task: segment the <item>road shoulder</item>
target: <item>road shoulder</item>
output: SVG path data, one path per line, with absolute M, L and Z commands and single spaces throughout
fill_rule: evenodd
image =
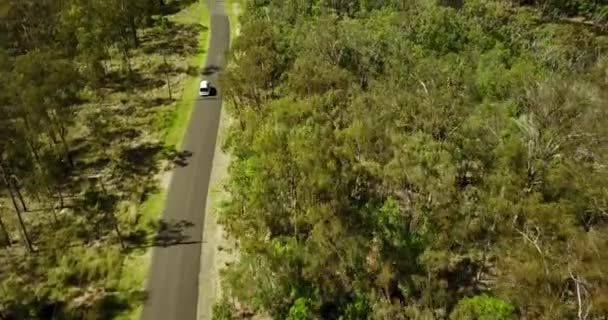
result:
M 229 163 L 229 155 L 225 153 L 221 150 L 222 138 L 222 134 L 227 126 L 229 121 L 225 111 L 222 111 L 218 136 L 209 186 L 209 190 L 206 207 L 206 215 L 203 230 L 202 247 L 199 278 L 199 297 L 197 315 L 198 320 L 203 320 L 211 319 L 213 305 L 221 294 L 220 276 L 219 273 L 221 268 L 229 258 L 229 252 L 225 251 L 228 243 L 224 236 L 223 228 L 217 223 L 218 215 L 218 210 L 220 203 L 225 197 L 222 186 L 226 176 Z
M 226 236 L 222 226 L 218 222 L 218 210 L 222 201 L 226 200 L 227 195 L 223 189 L 223 184 L 228 175 L 228 168 L 230 161 L 230 155 L 222 151 L 223 139 L 231 120 L 225 108 L 222 108 L 210 182 L 206 208 L 206 215 L 203 233 L 199 280 L 199 297 L 197 313 L 197 320 L 212 320 L 212 311 L 214 305 L 222 295 L 222 290 L 220 272 L 236 255 L 235 246 Z M 229 19 L 231 34 L 231 43 L 238 35 L 240 27 L 237 19 L 241 12 L 241 1 L 237 0 L 227 1 L 226 12 Z

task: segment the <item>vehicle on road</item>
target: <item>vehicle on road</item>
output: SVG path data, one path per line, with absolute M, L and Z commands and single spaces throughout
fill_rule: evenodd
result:
M 205 80 L 203 80 L 200 82 L 199 89 L 199 96 L 209 96 L 211 92 L 211 87 L 209 81 Z

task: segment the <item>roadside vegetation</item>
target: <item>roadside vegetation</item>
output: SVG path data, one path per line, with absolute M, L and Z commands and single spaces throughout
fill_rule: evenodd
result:
M 240 257 L 223 271 L 223 300 L 214 307 L 214 319 L 247 319 L 254 315 L 275 319 L 598 319 L 608 316 L 608 58 L 608 7 L 598 0 L 551 0 L 377 1 L 273 0 L 245 2 L 240 36 L 232 42 L 231 61 L 223 76 L 223 92 L 231 120 L 224 147 L 232 158 L 226 188 L 230 198 L 222 206 L 220 218 L 228 234 L 238 242 Z
M 158 181 L 165 171 L 183 162 L 185 155 L 176 151 L 184 132 L 196 94 L 196 85 L 207 44 L 208 18 L 205 3 L 189 0 L 93 0 L 5 0 L 0 3 L 0 319 L 136 319 L 138 308 L 145 298 L 144 286 L 150 249 L 154 245 L 171 243 L 161 235 L 179 232 L 179 228 L 159 220 L 164 200 Z

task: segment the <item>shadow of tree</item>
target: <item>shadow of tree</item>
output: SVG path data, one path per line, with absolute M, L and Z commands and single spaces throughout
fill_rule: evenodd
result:
M 152 73 L 159 77 L 165 77 L 165 73 L 171 74 L 186 74 L 192 76 L 198 76 L 202 75 L 200 67 L 190 65 L 185 67 L 172 64 L 166 65 L 162 64 L 153 69 Z
M 208 76 L 213 74 L 221 70 L 222 69 L 218 66 L 212 65 L 208 65 L 210 66 L 207 66 L 202 70 L 201 75 L 203 75 Z
M 194 76 L 199 74 L 199 69 L 198 67 L 190 66 L 184 71 L 189 75 Z
M 118 168 L 128 175 L 144 176 L 148 176 L 158 171 L 158 159 L 157 155 L 163 150 L 163 146 L 159 143 L 144 143 L 136 146 L 124 148 L 120 151 L 119 155 Z
M 76 236 L 87 243 L 93 241 L 101 239 L 112 233 L 114 224 L 112 215 L 115 211 L 120 200 L 118 196 L 114 194 L 108 194 L 99 187 L 90 185 L 85 191 L 81 199 L 75 199 L 74 205 L 75 213 L 84 217 L 88 223 L 79 225 L 83 228 Z M 69 227 L 68 221 L 62 222 L 64 229 Z
M 0 319 L 38 319 L 42 320 L 61 319 L 113 319 L 117 316 L 142 304 L 147 300 L 149 295 L 147 291 L 143 290 L 138 290 L 122 293 L 111 291 L 103 287 L 92 287 L 82 291 L 80 295 L 67 301 L 65 297 L 56 298 L 32 296 L 20 301 L 11 301 L 3 306 L 0 312 Z
M 171 99 L 167 97 L 152 97 L 154 98 L 144 99 L 141 102 L 141 106 L 146 109 L 151 108 L 167 105 L 175 101 L 175 98 Z
M 157 228 L 157 233 L 154 238 L 152 244 L 155 246 L 162 246 L 164 247 L 186 243 L 185 242 L 190 238 L 183 232 L 187 229 L 193 226 L 193 223 L 185 220 L 174 222 L 168 222 L 163 220 L 159 220 Z
M 132 231 L 128 233 L 123 236 L 123 240 L 128 244 L 128 247 L 135 248 L 148 247 L 152 244 L 148 241 L 149 232 L 146 230 L 139 228 L 137 229 Z
M 88 160 L 77 160 L 76 165 L 77 169 L 79 170 L 74 173 L 77 175 L 81 173 L 89 171 L 94 171 L 92 172 L 98 171 L 105 167 L 110 163 L 111 159 L 110 159 L 106 157 L 100 157 L 98 158 L 94 158 L 96 159 L 90 161 Z
M 441 0 L 440 3 L 443 6 L 450 7 L 454 9 L 458 10 L 462 8 L 464 4 L 464 1 L 462 0 Z
M 87 301 L 77 308 L 71 309 L 64 313 L 66 319 L 113 319 L 120 314 L 126 311 L 131 310 L 134 306 L 143 304 L 148 298 L 148 293 L 143 290 L 138 290 L 127 293 L 109 292 L 103 292 L 94 297 L 90 298 L 92 301 Z
M 142 90 L 149 90 L 164 86 L 166 81 L 159 77 L 147 77 L 136 71 L 132 71 L 131 73 L 115 70 L 116 71 L 111 71 L 106 74 L 105 81 L 102 87 L 118 92 L 127 92 L 135 89 Z
M 130 309 L 130 305 L 144 303 L 148 297 L 148 293 L 142 290 L 131 292 L 125 295 L 119 295 L 114 293 L 106 295 L 94 305 L 93 314 L 101 319 L 113 319 L 121 313 Z
M 29 317 L 33 316 L 37 319 L 52 319 L 57 315 L 62 314 L 61 310 L 62 310 L 66 307 L 66 303 L 63 301 L 52 300 L 44 298 L 46 299 L 33 299 L 26 301 L 14 301 L 4 306 L 1 313 L 2 317 L 1 319 L 27 319 Z
M 439 273 L 441 278 L 446 280 L 447 284 L 447 290 L 452 293 L 449 297 L 453 297 L 450 302 L 454 304 L 458 301 L 460 297 L 477 294 L 483 291 L 482 285 L 479 281 L 478 274 L 484 267 L 481 261 L 477 261 L 467 257 L 457 262 L 449 269 L 443 270 Z
M 200 24 L 176 25 L 175 23 L 169 22 L 164 29 L 162 28 L 157 28 L 153 31 L 147 34 L 143 39 L 142 51 L 147 54 L 159 53 L 172 54 L 183 56 L 189 56 L 199 52 L 198 43 L 198 35 L 202 31 L 208 30 L 208 28 Z
M 149 223 L 148 227 L 144 229 L 137 229 L 126 235 L 125 234 L 124 240 L 128 243 L 128 247 L 132 249 L 139 248 L 144 248 L 156 246 L 166 247 L 184 244 L 200 243 L 200 240 L 190 239 L 186 232 L 190 228 L 195 225 L 191 222 L 186 220 L 174 221 L 169 221 L 161 219 L 157 221 Z
M 118 128 L 114 130 L 111 130 L 110 133 L 113 137 L 114 140 L 123 139 L 127 139 L 132 140 L 141 136 L 142 132 L 138 129 L 126 127 L 121 127 L 123 128 Z
M 4 307 L 1 314 L 2 319 L 44 319 L 48 320 L 55 319 L 113 319 L 120 314 L 126 311 L 131 310 L 134 306 L 144 304 L 148 297 L 148 293 L 143 290 L 138 290 L 122 294 L 115 292 L 107 292 L 103 289 L 84 292 L 82 296 L 77 298 L 77 303 L 65 301 L 60 299 L 51 299 L 47 298 L 37 299 L 36 298 L 26 301 L 13 302 Z
M 163 2 L 160 9 L 161 9 L 161 13 L 165 15 L 169 15 L 174 14 L 180 11 L 188 5 L 194 1 L 171 1 L 169 2 Z
M 71 142 L 70 150 L 69 152 L 71 157 L 76 161 L 81 158 L 82 158 L 90 153 L 93 147 L 91 143 L 89 143 L 86 139 L 82 138 L 77 138 L 79 139 L 73 139 Z
M 160 190 L 161 189 L 158 184 L 152 183 L 154 184 L 148 184 L 144 186 L 143 191 L 140 197 L 139 202 L 142 203 L 147 200 L 149 195 L 151 194 L 158 193 Z

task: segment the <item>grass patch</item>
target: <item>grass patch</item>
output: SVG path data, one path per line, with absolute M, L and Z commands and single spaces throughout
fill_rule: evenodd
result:
M 137 288 L 142 288 L 145 282 L 150 261 L 151 254 L 150 250 L 139 250 L 123 259 L 123 272 L 118 286 L 119 286 L 120 291 L 125 292 L 137 291 Z M 135 303 L 131 302 L 131 308 L 126 312 L 119 314 L 114 318 L 117 320 L 134 320 L 139 319 L 143 306 L 142 301 L 135 301 Z
M 144 201 L 139 209 L 141 214 L 140 218 L 141 220 L 140 224 L 145 224 L 153 221 L 157 219 L 159 215 L 163 208 L 164 204 L 165 197 L 164 192 L 157 192 L 149 195 L 146 201 Z

